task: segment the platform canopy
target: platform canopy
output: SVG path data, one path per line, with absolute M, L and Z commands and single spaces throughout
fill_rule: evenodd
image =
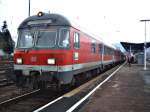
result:
M 130 49 L 132 53 L 143 52 L 144 50 L 144 43 L 134 43 L 124 42 L 120 42 L 121 44 L 127 52 L 130 52 Z M 147 42 L 146 45 L 148 49 L 150 46 L 150 42 Z

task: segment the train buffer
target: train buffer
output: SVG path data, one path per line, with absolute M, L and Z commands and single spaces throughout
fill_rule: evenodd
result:
M 88 103 L 83 108 L 81 112 L 150 112 L 150 65 L 147 66 L 147 70 L 142 69 L 144 68 L 143 65 L 140 65 L 134 64 L 130 67 L 126 64 L 108 81 L 102 87 L 96 91 Z

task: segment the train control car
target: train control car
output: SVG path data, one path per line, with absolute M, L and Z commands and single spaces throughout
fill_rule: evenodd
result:
M 84 73 L 83 77 L 89 77 L 89 73 L 93 72 L 100 72 L 107 65 L 111 65 L 118 61 L 118 58 L 120 62 L 119 52 L 116 53 L 115 49 L 107 46 L 103 43 L 95 39 L 91 36 L 82 31 L 71 23 L 67 18 L 61 15 L 57 14 L 47 14 L 40 11 L 37 15 L 29 17 L 23 21 L 20 25 L 18 29 L 19 34 L 16 48 L 14 52 L 14 70 L 15 72 L 14 79 L 19 86 L 26 86 L 34 88 L 42 88 L 48 85 L 56 85 L 56 87 L 60 87 L 62 85 L 74 85 L 75 81 L 80 78 L 80 74 Z

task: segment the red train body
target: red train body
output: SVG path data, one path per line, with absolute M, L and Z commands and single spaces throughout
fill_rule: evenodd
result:
M 60 15 L 56 14 L 46 14 L 41 12 L 36 15 L 28 18 L 22 22 L 18 29 L 19 33 L 18 41 L 17 46 L 14 52 L 14 66 L 16 81 L 18 85 L 37 86 L 37 85 L 41 87 L 46 85 L 47 83 L 59 85 L 68 84 L 72 83 L 79 74 L 84 73 L 91 71 L 95 71 L 98 72 L 102 70 L 107 66 L 113 65 L 123 60 L 122 56 L 123 56 L 121 52 L 105 45 L 105 44 L 95 39 L 89 35 L 81 31 L 70 23 L 66 18 Z M 87 77 L 86 73 L 84 77 Z

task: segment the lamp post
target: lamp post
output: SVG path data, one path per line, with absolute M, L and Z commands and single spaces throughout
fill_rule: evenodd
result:
M 28 12 L 28 16 L 30 16 L 30 0 L 29 1 L 29 5 L 28 9 L 29 7 Z
M 140 20 L 140 22 L 144 22 L 145 24 L 145 36 L 144 49 L 144 70 L 148 69 L 146 67 L 146 22 L 150 21 L 150 19 L 146 19 L 144 20 Z

